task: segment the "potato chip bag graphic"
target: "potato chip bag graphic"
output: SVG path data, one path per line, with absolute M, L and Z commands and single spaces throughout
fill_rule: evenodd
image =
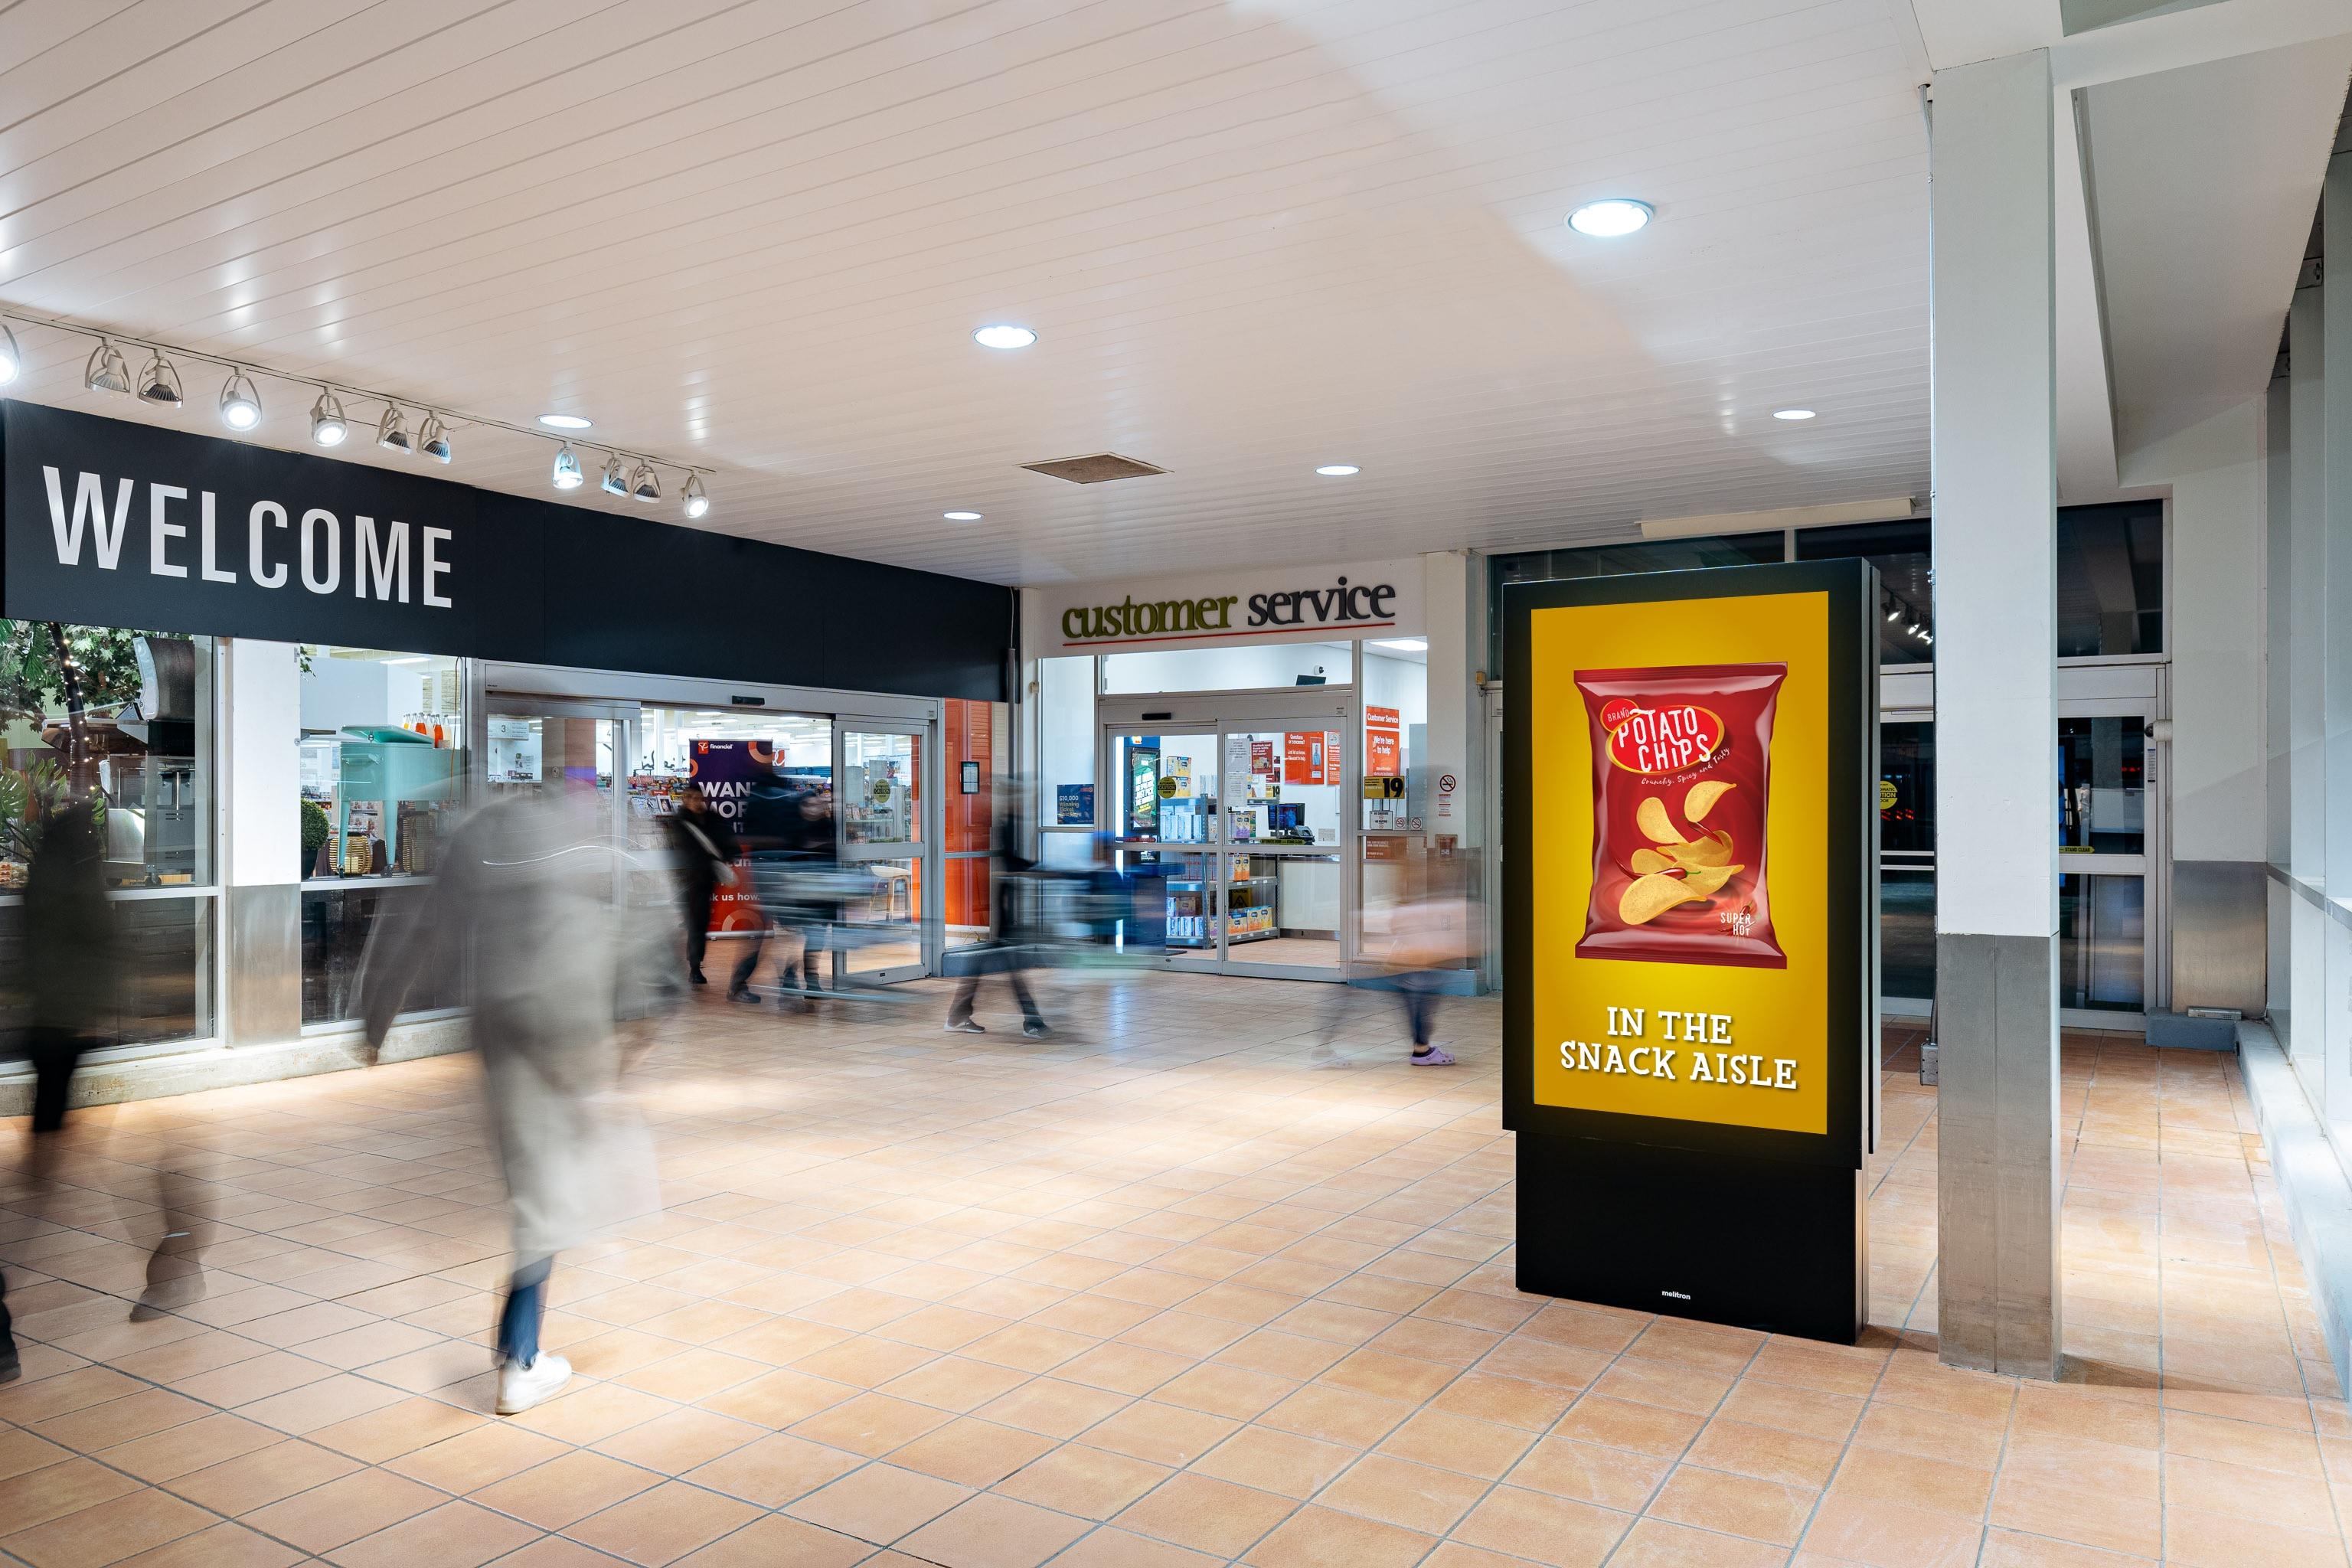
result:
M 1576 679 L 1591 722 L 1594 878 L 1579 957 L 1784 969 L 1787 961 L 1772 928 L 1766 861 L 1770 749 L 1778 698 L 1788 667 L 1778 663 L 1578 671 Z

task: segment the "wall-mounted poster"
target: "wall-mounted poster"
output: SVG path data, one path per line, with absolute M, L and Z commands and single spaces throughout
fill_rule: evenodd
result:
M 1055 807 L 1055 823 L 1062 826 L 1091 826 L 1095 820 L 1095 786 L 1091 784 L 1065 784 L 1056 786 Z
M 1369 705 L 1365 710 L 1365 731 L 1366 743 L 1365 775 L 1369 778 L 1398 777 L 1402 775 L 1402 717 L 1400 709 Z
M 1734 568 L 1507 587 L 1507 973 L 1527 978 L 1506 992 L 1507 1121 L 1519 1132 L 1522 1287 L 1656 1311 L 1849 1341 L 1859 1331 L 1866 1279 L 1862 1180 L 1874 1083 L 1875 769 L 1874 573 L 1862 562 Z

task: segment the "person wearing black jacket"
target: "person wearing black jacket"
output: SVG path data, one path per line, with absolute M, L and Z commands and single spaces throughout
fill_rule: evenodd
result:
M 1045 1038 L 1052 1032 L 1023 975 L 1028 954 L 1021 916 L 1020 895 L 1022 880 L 1035 869 L 1036 862 L 1022 852 L 1019 819 L 1009 810 L 998 816 L 992 835 L 991 869 L 992 926 L 989 942 L 967 955 L 973 966 L 965 973 L 953 997 L 945 1026 L 947 1032 L 978 1034 L 987 1031 L 971 1016 L 982 973 L 1001 971 L 1024 1015 L 1024 1035 L 1031 1039 Z
M 680 884 L 690 981 L 697 984 L 707 984 L 702 966 L 706 952 L 711 907 L 718 887 L 734 885 L 739 847 L 733 832 L 718 812 L 712 809 L 699 783 L 688 782 L 684 788 L 677 813 L 667 820 L 680 861 Z

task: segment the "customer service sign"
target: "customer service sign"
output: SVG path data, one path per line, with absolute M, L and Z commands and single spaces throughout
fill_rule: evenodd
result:
M 1511 587 L 1507 616 L 1508 963 L 1513 1078 L 1534 1121 L 1562 1113 L 1588 1134 L 1603 1127 L 1649 1142 L 1756 1133 L 1857 1146 L 1874 937 L 1869 740 L 1874 727 L 1862 564 L 1841 562 Z
M 1167 579 L 1131 579 L 1049 587 L 1034 593 L 1045 616 L 1045 645 L 1063 655 L 1095 650 L 1112 652 L 1297 640 L 1332 641 L 1419 637 L 1423 631 L 1421 563 L 1410 559 L 1317 567 L 1271 567 Z

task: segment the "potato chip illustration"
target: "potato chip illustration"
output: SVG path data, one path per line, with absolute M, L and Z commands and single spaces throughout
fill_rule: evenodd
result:
M 1707 813 L 1725 794 L 1737 787 L 1736 783 L 1719 780 L 1706 780 L 1695 784 L 1686 795 L 1683 808 L 1684 816 L 1694 824 L 1704 820 Z
M 1733 851 L 1732 840 L 1727 833 L 1720 831 L 1694 841 L 1663 847 L 1660 852 L 1684 868 L 1717 866 L 1729 863 Z
M 1706 896 L 1692 890 L 1683 879 L 1669 874 L 1659 873 L 1640 877 L 1628 887 L 1620 903 L 1619 917 L 1629 926 L 1643 925 L 1678 904 Z
M 1785 663 L 1749 663 L 1577 669 L 1573 679 L 1586 707 L 1591 736 L 1591 869 L 1578 957 L 1665 964 L 1707 964 L 1779 969 L 1789 964 L 1774 926 L 1768 886 L 1772 748 L 1779 697 L 1792 673 Z

